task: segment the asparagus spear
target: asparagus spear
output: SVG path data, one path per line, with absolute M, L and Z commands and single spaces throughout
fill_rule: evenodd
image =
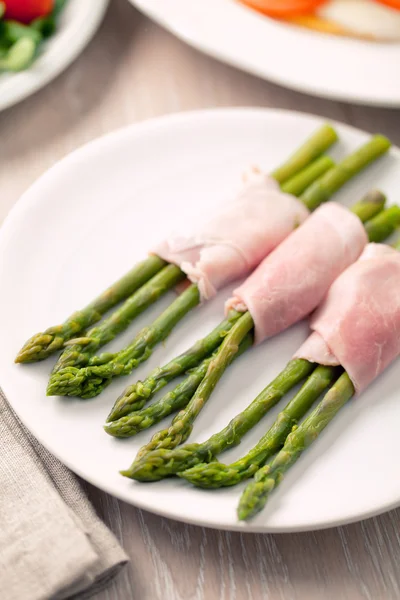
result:
M 217 462 L 201 463 L 189 469 L 177 474 L 182 477 L 198 487 L 207 488 L 216 488 L 233 486 L 250 477 L 273 455 L 282 448 L 288 435 L 297 423 L 305 414 L 322 393 L 330 386 L 339 373 L 337 368 L 319 365 L 309 377 L 300 390 L 280 413 L 272 426 L 254 447 L 242 458 L 229 465 Z
M 385 136 L 377 135 L 372 137 L 369 141 L 353 153 L 349 155 L 327 172 L 310 186 L 300 197 L 309 209 L 313 210 L 323 203 L 330 199 L 343 185 L 367 166 L 389 150 L 391 143 Z
M 101 322 L 99 326 L 95 327 L 82 337 L 73 339 L 64 343 L 65 349 L 59 358 L 53 370 L 52 375 L 66 367 L 83 367 L 88 365 L 96 350 L 114 339 L 121 331 L 125 330 L 134 319 L 165 293 L 185 277 L 182 271 L 177 266 L 169 264 L 156 274 L 133 294 L 114 312 L 106 319 Z M 100 361 L 105 360 L 109 355 L 103 354 L 98 357 Z
M 108 422 L 114 421 L 134 411 L 138 411 L 161 389 L 169 382 L 196 366 L 219 346 L 222 340 L 233 325 L 239 318 L 242 315 L 236 311 L 231 311 L 226 319 L 219 324 L 210 334 L 198 341 L 186 351 L 162 367 L 158 367 L 151 372 L 143 382 L 139 381 L 127 387 L 116 401 L 107 419 Z
M 270 464 L 259 469 L 254 478 L 246 487 L 239 502 L 238 513 L 239 520 L 246 520 L 258 513 L 265 505 L 271 492 L 281 481 L 285 473 L 296 461 L 304 450 L 310 446 L 334 417 L 340 409 L 354 394 L 354 387 L 347 373 L 343 373 L 310 415 L 309 417 L 289 434 L 283 447 Z
M 199 386 L 205 375 L 209 366 L 215 355 L 215 354 L 203 360 L 200 365 L 190 371 L 185 379 L 163 397 L 148 407 L 131 413 L 117 420 L 106 424 L 104 428 L 107 433 L 115 437 L 121 438 L 130 437 L 150 427 L 172 413 L 186 406 Z M 253 342 L 253 335 L 247 334 L 240 346 L 238 352 L 234 358 L 237 358 L 251 346 Z
M 96 396 L 111 383 L 113 377 L 127 375 L 140 364 L 149 358 L 155 345 L 164 340 L 175 326 L 199 301 L 199 293 L 196 285 L 191 285 L 149 326 L 142 329 L 128 347 L 115 354 L 108 353 L 90 359 L 90 366 L 79 368 L 70 366 L 63 368 L 52 374 L 47 391 L 48 395 L 78 396 L 85 399 Z
M 296 359 L 289 362 L 285 369 L 271 382 L 244 411 L 232 419 L 226 427 L 201 444 L 194 443 L 170 450 L 160 448 L 141 456 L 139 460 L 133 462 L 129 469 L 120 472 L 124 476 L 141 481 L 155 481 L 188 469 L 202 462 L 209 462 L 226 449 L 237 445 L 245 434 L 287 393 L 296 385 L 308 376 L 314 369 L 314 365 L 303 359 Z
M 297 197 L 301 195 L 311 184 L 322 176 L 335 165 L 334 161 L 329 156 L 323 155 L 318 158 L 280 186 L 283 192 L 291 194 Z
M 157 256 L 150 256 L 145 261 L 141 262 L 82 310 L 74 313 L 61 325 L 51 327 L 44 332 L 36 334 L 26 342 L 16 358 L 17 363 L 35 362 L 46 358 L 56 351 L 63 347 L 64 343 L 101 319 L 104 313 L 129 296 L 163 268 L 167 264 Z
M 293 177 L 325 152 L 329 147 L 337 141 L 338 137 L 334 129 L 330 125 L 326 124 L 320 128 L 308 139 L 302 145 L 285 163 L 273 171 L 271 176 L 281 185 Z

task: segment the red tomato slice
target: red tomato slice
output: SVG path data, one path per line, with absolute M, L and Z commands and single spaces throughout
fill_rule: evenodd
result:
M 378 2 L 387 6 L 395 9 L 400 10 L 400 0 L 375 0 Z
M 245 4 L 269 16 L 281 18 L 289 17 L 312 13 L 319 6 L 325 3 L 328 0 L 240 0 Z
M 5 4 L 6 9 L 5 14 L 5 18 L 13 19 L 25 23 L 29 23 L 36 18 L 47 15 L 52 11 L 54 4 L 54 0 L 2 0 Z

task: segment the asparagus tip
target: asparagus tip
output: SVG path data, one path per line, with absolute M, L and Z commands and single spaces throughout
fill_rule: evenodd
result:
M 104 431 L 109 435 L 116 438 L 120 438 L 127 437 L 122 435 L 118 432 L 118 430 L 115 426 L 115 422 L 110 422 L 112 423 L 106 423 L 103 427 Z
M 374 189 L 370 191 L 362 198 L 361 202 L 366 203 L 373 203 L 379 205 L 384 205 L 386 202 L 387 198 L 385 194 L 381 191 L 377 189 Z
M 337 133 L 333 126 L 329 123 L 325 123 L 322 127 L 321 129 L 325 128 L 325 131 L 331 135 L 333 141 L 337 141 L 339 138 Z
M 239 507 L 237 510 L 237 514 L 239 522 L 240 521 L 246 521 L 250 516 L 246 510 Z
M 381 134 L 377 134 L 372 138 L 378 142 L 382 145 L 382 149 L 384 149 L 388 150 L 392 145 L 391 141 L 385 136 Z
M 123 476 L 128 478 L 132 478 L 131 476 L 130 469 L 125 469 L 127 470 L 120 470 L 119 473 Z
M 23 346 L 18 353 L 15 359 L 15 363 L 31 363 L 43 360 L 49 356 L 55 351 L 63 347 L 64 341 L 63 337 L 44 333 L 38 333 L 31 337 Z
M 115 421 L 121 417 L 120 411 L 117 409 L 119 408 L 114 405 L 112 409 L 108 415 L 106 419 L 106 423 L 111 423 Z

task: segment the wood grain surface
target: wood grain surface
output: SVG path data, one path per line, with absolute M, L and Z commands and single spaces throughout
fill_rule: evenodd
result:
M 0 220 L 33 181 L 58 160 L 83 143 L 113 129 L 157 115 L 218 106 L 254 106 L 279 107 L 314 113 L 347 122 L 372 132 L 380 131 L 400 145 L 400 111 L 360 107 L 310 97 L 276 86 L 219 63 L 193 50 L 142 16 L 124 0 L 112 0 L 104 22 L 96 37 L 78 60 L 49 86 L 17 106 L 0 114 L 1 143 L 0 148 Z M 400 598 L 400 510 L 355 525 L 311 533 L 276 535 L 259 535 L 220 532 L 182 524 L 155 516 L 127 505 L 88 485 L 88 492 L 99 513 L 121 541 L 131 558 L 131 565 L 95 600 L 259 600 L 394 600 Z

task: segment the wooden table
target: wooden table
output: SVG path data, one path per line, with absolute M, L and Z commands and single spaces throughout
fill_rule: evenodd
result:
M 124 0 L 113 0 L 99 33 L 81 57 L 56 81 L 23 103 L 0 114 L 1 145 L 0 150 L 0 220 L 4 217 L 23 191 L 43 172 L 73 149 L 106 132 L 142 119 L 173 112 L 221 106 L 252 106 L 280 107 L 314 113 L 347 122 L 364 129 L 389 135 L 394 142 L 400 144 L 400 111 L 360 107 L 308 97 L 276 86 L 219 63 L 194 51 L 143 17 Z M 354 525 L 312 533 L 277 535 L 260 535 L 220 532 L 186 525 L 152 515 L 125 504 L 88 485 L 89 494 L 98 511 L 117 536 L 132 559 L 131 565 L 95 600 L 260 600 L 392 600 L 400 598 L 400 510 Z

